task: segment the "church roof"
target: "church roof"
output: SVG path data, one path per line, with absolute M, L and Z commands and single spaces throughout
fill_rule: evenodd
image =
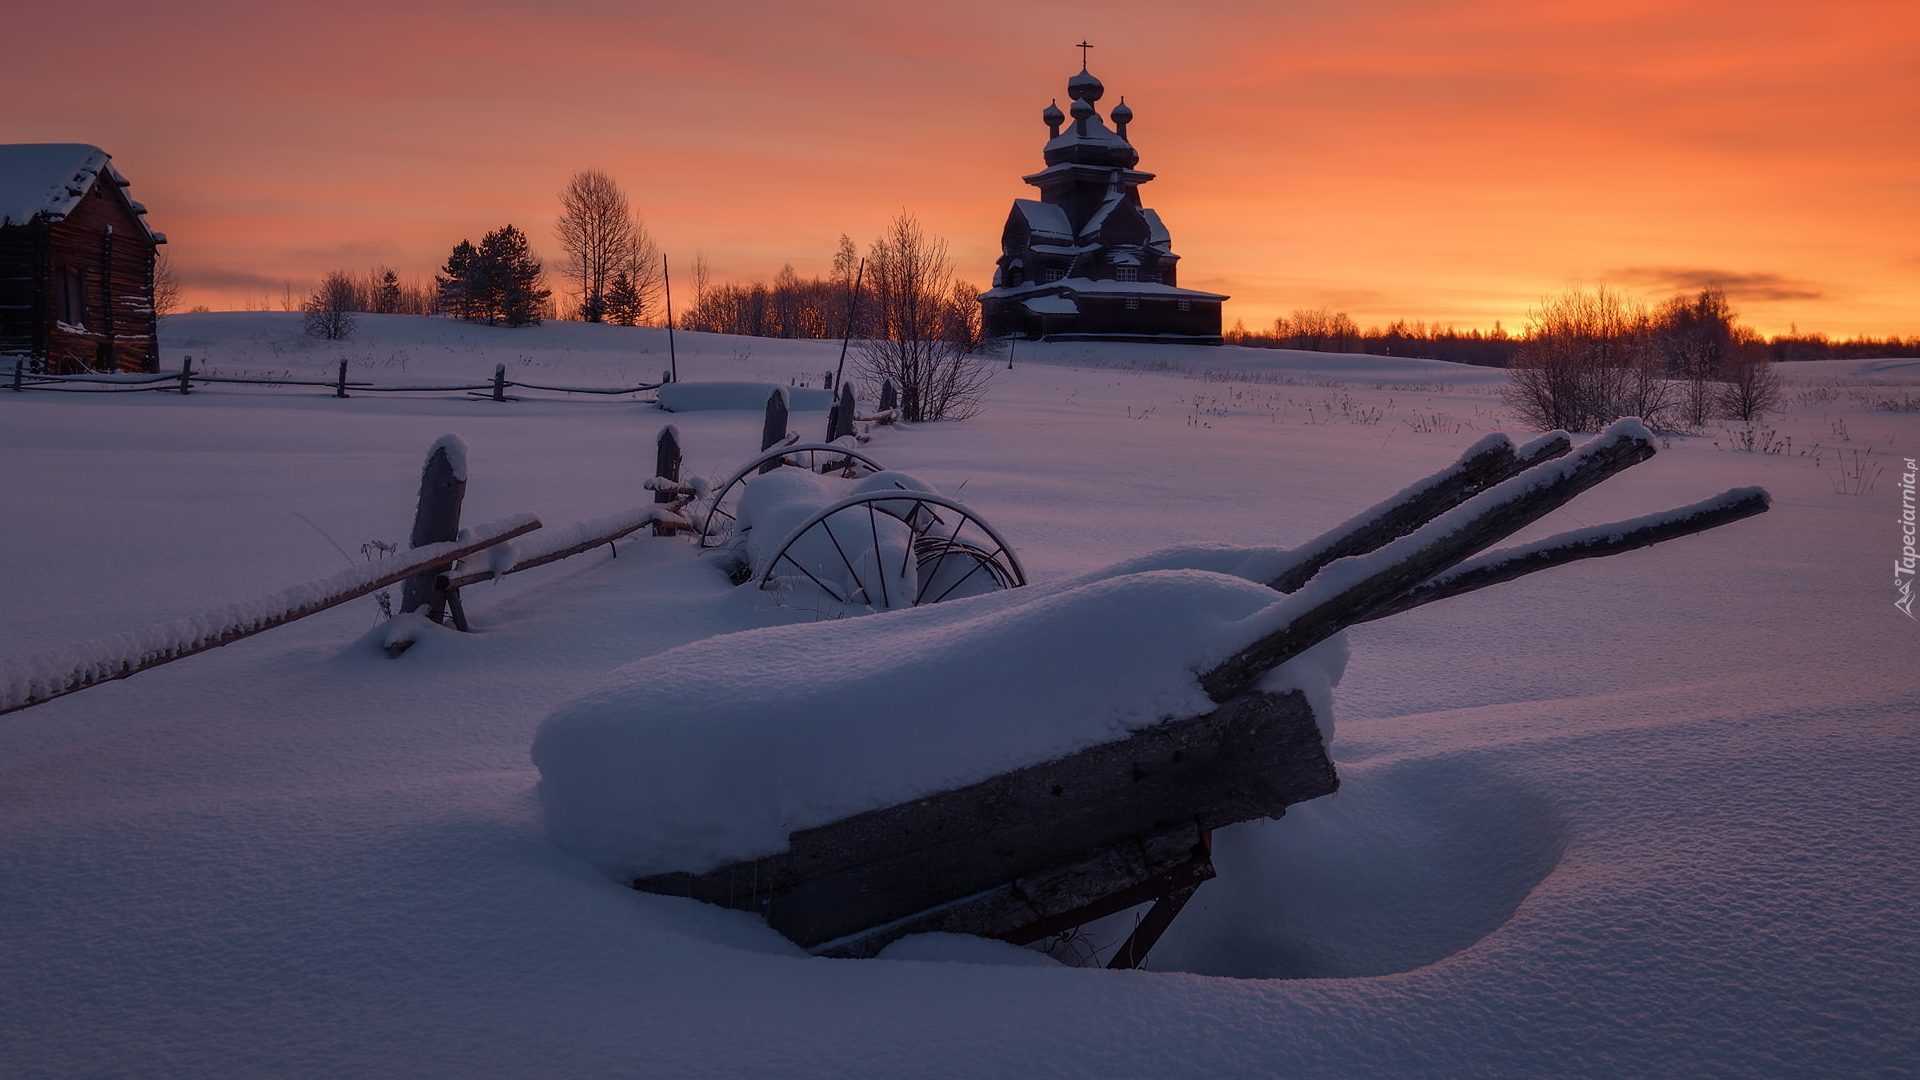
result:
M 52 222 L 64 219 L 84 196 L 90 192 L 103 172 L 121 190 L 130 185 L 111 164 L 109 153 L 89 144 L 0 144 L 0 225 L 25 225 L 39 215 Z M 146 214 L 146 207 L 128 197 L 136 214 Z M 158 242 L 164 242 L 164 236 L 147 227 L 148 234 Z
M 1042 237 L 1064 243 L 1072 243 L 1074 236 L 1074 231 L 1065 210 L 1060 206 L 1036 200 L 1015 199 L 1015 208 L 1022 216 L 1037 239 Z

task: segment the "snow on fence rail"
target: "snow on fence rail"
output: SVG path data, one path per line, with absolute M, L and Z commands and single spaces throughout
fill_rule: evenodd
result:
M 68 375 L 51 375 L 26 371 L 24 359 L 15 359 L 8 388 L 16 392 L 31 390 L 90 393 L 159 391 L 190 394 L 195 386 L 222 384 L 277 386 L 308 386 L 333 388 L 335 398 L 350 398 L 355 393 L 465 393 L 501 401 L 518 400 L 505 392 L 514 388 L 566 394 L 625 395 L 660 389 L 660 381 L 620 387 L 556 386 L 507 379 L 504 365 L 497 365 L 491 378 L 484 382 L 423 385 L 384 385 L 347 379 L 348 362 L 342 359 L 335 379 L 264 378 L 207 374 L 194 371 L 192 356 L 186 356 L 179 373 L 91 373 Z

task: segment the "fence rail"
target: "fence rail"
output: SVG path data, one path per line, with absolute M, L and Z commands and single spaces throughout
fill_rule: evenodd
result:
M 9 379 L 0 386 L 21 394 L 29 390 L 78 393 L 153 392 L 191 393 L 194 387 L 218 384 L 332 388 L 335 397 L 349 397 L 356 393 L 406 393 L 483 394 L 499 401 L 515 400 L 505 393 L 512 388 L 553 393 L 616 396 L 657 390 L 662 383 L 650 382 L 618 387 L 557 386 L 507 379 L 503 365 L 497 365 L 493 377 L 481 382 L 421 385 L 381 385 L 373 381 L 347 379 L 344 360 L 335 379 L 277 378 L 208 374 L 193 370 L 193 357 L 187 356 L 179 373 L 85 373 L 57 375 L 27 371 L 24 358 L 15 358 Z

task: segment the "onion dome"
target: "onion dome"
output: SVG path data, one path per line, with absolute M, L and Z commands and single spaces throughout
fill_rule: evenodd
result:
M 1124 97 L 1110 112 L 1109 116 L 1116 126 L 1118 134 L 1122 139 L 1126 138 L 1127 127 L 1133 118 L 1133 111 L 1127 106 Z
M 1068 86 L 1068 96 L 1077 101 L 1097 102 L 1105 90 L 1100 80 L 1090 74 L 1083 65 L 1083 70 L 1069 79 Z
M 1076 121 L 1081 121 L 1094 114 L 1095 110 L 1091 103 L 1084 99 L 1076 99 L 1070 109 L 1072 115 Z
M 1060 132 L 1060 128 L 1065 122 L 1065 115 L 1057 108 L 1057 99 L 1044 110 L 1042 116 L 1043 122 L 1049 126 L 1051 137 L 1057 137 Z

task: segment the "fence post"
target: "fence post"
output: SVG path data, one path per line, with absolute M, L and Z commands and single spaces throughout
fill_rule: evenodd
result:
M 466 482 L 466 444 L 456 435 L 447 435 L 437 441 L 430 450 L 423 470 L 418 501 L 409 546 L 413 548 L 457 539 Z M 404 614 L 422 607 L 428 607 L 427 617 L 437 623 L 442 622 L 448 595 L 434 588 L 435 580 L 450 568 L 442 566 L 431 568 L 405 581 L 400 610 Z
M 879 409 L 884 412 L 896 409 L 898 405 L 898 391 L 893 379 L 889 377 L 883 381 L 879 405 Z
M 677 428 L 670 424 L 662 428 L 658 437 L 655 476 L 677 483 L 680 479 L 682 455 Z M 668 491 L 656 489 L 654 498 L 655 504 L 672 503 L 677 496 Z M 652 529 L 654 536 L 669 536 L 674 534 L 670 531 L 657 522 Z
M 347 360 L 342 359 L 339 363 L 335 397 L 340 398 L 345 398 L 349 396 L 346 391 L 346 382 Z
M 191 355 L 183 356 L 182 368 L 179 378 L 179 393 L 184 396 L 191 393 L 190 379 L 193 373 Z
M 24 359 L 17 357 L 14 367 L 12 379 L 12 390 L 17 393 L 23 392 L 22 377 Z
M 497 364 L 493 379 L 492 399 L 500 403 L 505 401 L 504 389 L 505 383 L 504 364 Z
M 828 441 L 832 442 L 836 439 L 854 434 L 854 425 L 856 405 L 852 381 L 843 380 L 840 385 L 840 390 L 836 404 L 830 414 L 832 421 Z
M 776 387 L 767 401 L 761 448 L 763 452 L 781 443 L 786 437 L 789 419 L 788 395 L 784 388 Z M 768 462 L 759 470 L 763 474 L 779 467 L 776 462 Z

